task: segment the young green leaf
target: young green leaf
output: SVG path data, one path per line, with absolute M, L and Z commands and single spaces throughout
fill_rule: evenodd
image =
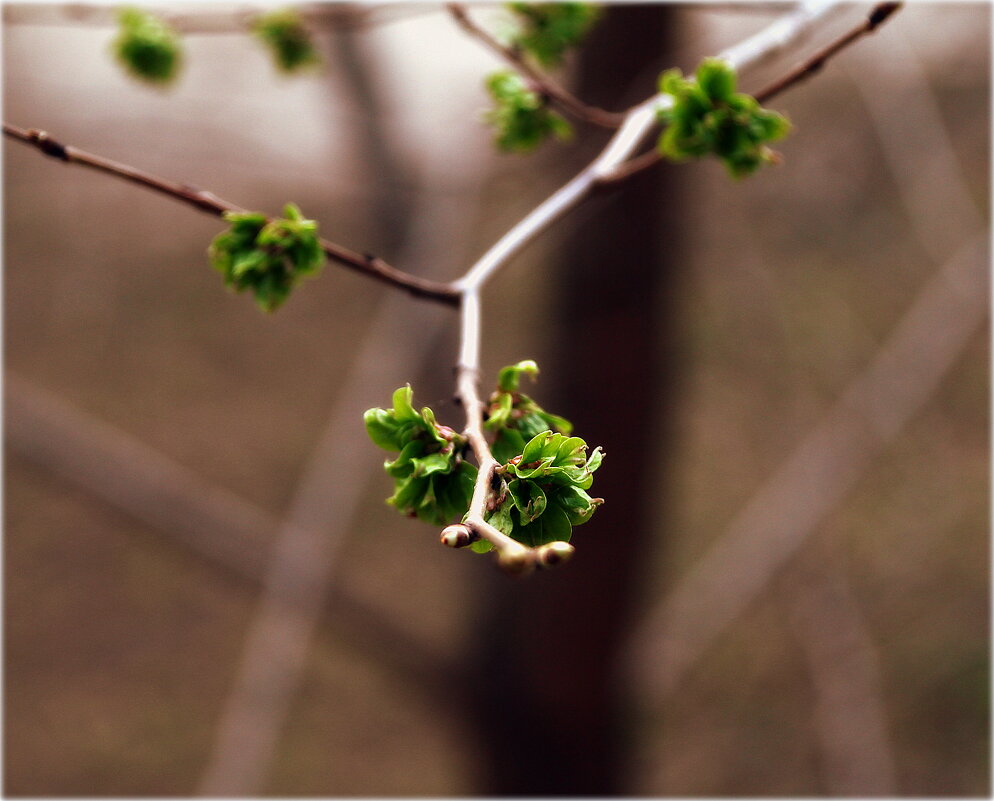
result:
M 286 204 L 283 218 L 268 220 L 263 214 L 254 212 L 226 212 L 224 217 L 230 224 L 230 229 L 216 236 L 209 249 L 209 256 L 213 267 L 223 274 L 225 284 L 238 291 L 252 291 L 261 310 L 272 312 L 284 302 L 295 285 L 303 278 L 317 273 L 323 265 L 325 256 L 318 237 L 316 222 L 304 218 L 295 204 Z
M 115 56 L 130 75 L 148 84 L 166 85 L 175 79 L 181 60 L 181 52 L 178 34 L 162 20 L 153 14 L 137 8 L 122 8 L 118 14 L 119 32 L 112 45 Z

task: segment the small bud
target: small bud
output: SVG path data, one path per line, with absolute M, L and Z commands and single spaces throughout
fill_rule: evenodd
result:
M 470 545 L 474 538 L 469 528 L 462 524 L 454 524 L 443 529 L 440 536 L 440 540 L 443 545 L 454 548 L 461 548 Z
M 519 547 L 509 547 L 502 549 L 498 557 L 498 565 L 505 572 L 512 575 L 524 575 L 532 570 L 534 566 L 533 552 L 529 549 L 521 546 Z
M 545 568 L 552 568 L 564 563 L 572 557 L 575 551 L 574 547 L 568 543 L 563 541 L 557 541 L 541 546 L 537 552 L 537 557 L 539 565 Z

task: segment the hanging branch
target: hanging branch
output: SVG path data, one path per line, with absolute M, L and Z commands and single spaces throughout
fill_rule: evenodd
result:
M 577 118 L 596 125 L 611 129 L 617 129 L 624 120 L 624 115 L 586 104 L 542 72 L 534 67 L 516 50 L 502 44 L 472 20 L 463 6 L 458 3 L 450 3 L 445 7 L 458 25 L 471 36 L 480 41 L 531 82 L 534 90 Z

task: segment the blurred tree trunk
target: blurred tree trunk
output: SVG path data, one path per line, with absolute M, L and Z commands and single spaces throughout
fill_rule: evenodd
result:
M 656 497 L 664 429 L 660 418 L 673 360 L 661 347 L 674 316 L 665 312 L 659 299 L 673 297 L 668 285 L 675 281 L 678 201 L 672 170 L 655 169 L 592 201 L 567 233 L 558 268 L 555 355 L 545 374 L 560 379 L 560 385 L 542 384 L 547 407 L 571 417 L 580 436 L 605 448 L 607 458 L 592 491 L 608 500 L 591 522 L 576 532 L 577 554 L 568 567 L 520 581 L 488 576 L 471 674 L 475 689 L 472 707 L 484 764 L 479 790 L 500 795 L 614 795 L 632 792 L 628 764 L 631 699 L 619 684 L 619 658 L 630 624 L 658 516 L 649 510 L 661 508 Z M 643 99 L 655 88 L 654 69 L 672 40 L 673 12 L 664 6 L 613 6 L 582 49 L 578 93 L 583 99 L 611 108 Z

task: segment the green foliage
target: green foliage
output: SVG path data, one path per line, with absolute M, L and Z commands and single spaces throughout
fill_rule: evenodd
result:
M 501 483 L 496 497 L 488 506 L 487 521 L 515 540 L 533 547 L 555 541 L 569 541 L 573 527 L 589 520 L 602 499 L 592 498 L 586 493 L 593 481 L 592 473 L 600 466 L 603 455 L 598 447 L 587 459 L 587 445 L 581 438 L 568 436 L 573 428 L 570 422 L 541 408 L 534 400 L 520 391 L 520 382 L 523 375 L 537 376 L 539 370 L 535 361 L 527 360 L 504 368 L 499 372 L 497 389 L 490 398 L 485 427 L 497 432 L 491 449 L 495 459 L 503 464 L 497 471 Z M 490 543 L 479 541 L 471 546 L 478 552 L 490 551 Z
M 547 102 L 536 92 L 528 88 L 523 78 L 513 71 L 499 71 L 489 76 L 486 82 L 486 88 L 495 101 L 495 106 L 485 114 L 485 121 L 495 128 L 495 142 L 499 149 L 508 152 L 525 152 L 533 150 L 550 136 L 563 140 L 572 137 L 572 127 L 562 116 L 549 108 Z
M 304 68 L 318 65 L 320 61 L 311 34 L 296 11 L 292 9 L 283 9 L 270 12 L 258 18 L 253 27 L 254 32 L 270 49 L 277 67 L 284 72 L 291 73 Z
M 531 55 L 543 67 L 555 67 L 561 62 L 566 51 L 581 41 L 600 15 L 600 9 L 590 4 L 578 2 L 544 3 L 510 2 L 506 7 L 514 14 L 517 24 L 509 37 L 511 46 Z
M 491 396 L 487 410 L 486 428 L 497 432 L 492 448 L 493 455 L 499 462 L 506 462 L 522 452 L 527 441 L 542 432 L 553 429 L 565 434 L 571 433 L 572 425 L 568 420 L 545 411 L 530 397 L 519 391 L 521 376 L 527 374 L 533 378 L 540 372 L 535 361 L 528 360 L 503 368 L 499 373 L 497 390 Z
M 167 85 L 176 77 L 181 59 L 181 52 L 178 34 L 163 21 L 151 13 L 135 8 L 122 8 L 118 14 L 119 32 L 112 45 L 116 57 L 132 77 L 152 84 Z
M 224 217 L 231 224 L 230 229 L 216 236 L 208 250 L 213 267 L 223 274 L 225 284 L 238 291 L 251 290 L 261 310 L 272 312 L 284 302 L 293 288 L 303 277 L 315 274 L 324 264 L 324 254 L 317 233 L 317 224 L 312 220 L 304 219 L 298 207 L 291 203 L 284 208 L 285 217 L 269 220 L 260 212 L 226 212 Z
M 571 425 L 562 418 L 544 412 L 534 401 L 519 392 L 521 375 L 535 376 L 539 371 L 534 361 L 523 361 L 500 370 L 497 390 L 491 399 L 486 427 L 497 430 L 497 439 L 491 451 L 498 462 L 493 492 L 487 506 L 486 520 L 510 537 L 532 547 L 556 541 L 569 541 L 573 526 L 586 522 L 603 501 L 587 494 L 603 456 L 599 447 L 587 458 L 585 441 L 568 435 Z M 371 408 L 363 415 L 367 433 L 377 446 L 399 454 L 384 467 L 395 482 L 394 494 L 386 501 L 401 512 L 441 526 L 458 517 L 464 518 L 472 499 L 477 469 L 463 459 L 469 446 L 466 437 L 437 422 L 429 407 L 417 412 L 412 405 L 413 392 L 408 385 L 395 391 L 392 409 Z M 491 543 L 481 540 L 470 545 L 474 552 L 491 551 Z M 559 428 L 562 434 L 549 430 L 549 424 Z
M 477 469 L 463 460 L 466 439 L 449 427 L 437 424 L 432 409 L 425 407 L 418 414 L 411 404 L 413 393 L 409 385 L 394 391 L 392 409 L 373 408 L 365 412 L 364 419 L 367 432 L 375 444 L 386 450 L 398 452 L 397 458 L 384 464 L 386 472 L 395 479 L 395 491 L 387 502 L 403 513 L 437 525 L 443 525 L 464 514 L 470 504 Z
M 500 492 L 486 520 L 516 541 L 533 547 L 556 541 L 570 541 L 573 526 L 587 522 L 603 500 L 591 497 L 587 492 L 604 455 L 598 447 L 587 457 L 587 446 L 583 439 L 545 430 L 528 441 L 520 454 L 498 469 L 502 482 Z
M 736 72 L 728 63 L 719 59 L 706 59 L 699 65 L 694 79 L 684 78 L 678 69 L 668 70 L 660 76 L 659 90 L 673 97 L 673 107 L 659 111 L 659 121 L 666 126 L 659 140 L 658 149 L 663 156 L 675 161 L 698 158 L 713 154 L 723 162 L 731 175 L 738 178 L 751 174 L 764 164 L 776 162 L 779 156 L 765 144 L 782 138 L 790 131 L 790 122 L 780 114 L 763 108 L 751 95 L 736 92 Z

